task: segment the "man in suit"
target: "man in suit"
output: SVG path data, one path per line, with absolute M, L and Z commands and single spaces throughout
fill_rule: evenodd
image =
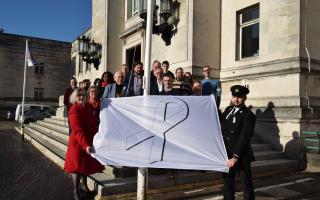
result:
M 162 93 L 163 87 L 163 78 L 164 74 L 162 68 L 156 68 L 154 72 L 155 78 L 156 79 L 152 79 L 150 84 L 150 95 L 158 95 L 161 91 Z
M 223 173 L 224 185 L 224 199 L 228 200 L 230 199 L 234 199 L 235 189 L 235 180 L 236 174 L 240 174 L 241 183 L 243 188 L 244 194 L 244 199 L 249 200 L 255 199 L 254 191 L 251 174 L 251 166 L 250 162 L 255 160 L 254 159 L 253 153 L 250 141 L 252 136 L 253 136 L 255 123 L 256 118 L 254 114 L 246 107 L 245 103 L 249 89 L 243 86 L 239 85 L 235 85 L 230 88 L 232 94 L 231 101 L 231 106 L 227 107 L 221 117 L 221 126 L 223 137 L 229 160 L 227 162 L 227 166 L 230 168 L 228 173 Z
M 114 79 L 115 83 L 111 84 L 109 84 L 105 89 L 102 98 L 110 98 L 125 97 L 127 88 L 124 84 L 124 75 L 121 71 L 117 71 L 114 75 Z
M 140 62 L 136 62 L 134 66 L 134 72 L 131 78 L 130 79 L 128 87 L 128 95 L 125 96 L 139 96 L 143 95 L 143 72 L 143 64 Z

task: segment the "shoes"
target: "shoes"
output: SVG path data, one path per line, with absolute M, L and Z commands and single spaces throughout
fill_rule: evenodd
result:
M 94 198 L 96 195 L 97 194 L 96 191 L 90 191 L 89 188 L 82 186 L 84 187 L 80 187 L 80 190 L 81 196 L 87 196 L 91 198 Z

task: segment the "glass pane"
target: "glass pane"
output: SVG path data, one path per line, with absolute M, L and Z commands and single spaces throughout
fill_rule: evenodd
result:
M 127 0 L 127 19 L 131 18 L 132 16 L 132 0 Z
M 259 23 L 257 23 L 252 25 L 244 27 L 241 29 L 242 33 L 242 37 L 241 39 L 242 43 L 241 50 L 241 58 L 244 58 L 258 55 L 259 53 Z
M 242 13 L 242 23 L 243 23 L 254 20 L 259 18 L 259 8 L 256 8 L 249 10 Z
M 134 13 L 138 12 L 139 6 L 139 0 L 133 0 L 133 13 Z

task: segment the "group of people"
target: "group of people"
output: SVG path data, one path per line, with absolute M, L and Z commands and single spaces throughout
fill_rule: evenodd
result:
M 84 80 L 78 89 L 75 77 L 70 80 L 70 87 L 65 90 L 64 101 L 68 116 L 70 132 L 70 136 L 65 163 L 65 171 L 71 174 L 74 185 L 74 193 L 75 199 L 79 199 L 81 190 L 90 194 L 90 192 L 86 184 L 86 176 L 101 171 L 105 168 L 99 162 L 89 155 L 95 151 L 92 145 L 94 134 L 98 131 L 100 104 L 100 99 L 105 98 L 113 98 L 135 96 L 143 95 L 143 74 L 148 72 L 143 72 L 143 64 L 139 62 L 134 64 L 132 72 L 129 72 L 129 67 L 125 64 L 121 66 L 121 69 L 113 74 L 110 72 L 105 72 L 100 79 L 96 79 L 91 87 L 89 79 Z M 224 173 L 224 199 L 234 199 L 234 195 L 235 191 L 234 187 L 236 174 L 239 173 L 243 186 L 245 199 L 254 199 L 254 195 L 253 186 L 251 178 L 251 171 L 250 162 L 254 160 L 253 152 L 250 142 L 253 133 L 255 122 L 255 115 L 245 105 L 249 88 L 239 85 L 234 85 L 230 89 L 232 95 L 230 104 L 220 116 L 221 129 L 229 160 L 226 164 L 230 169 L 229 173 Z M 192 95 L 196 96 L 207 95 L 214 95 L 218 109 L 220 105 L 221 93 L 221 85 L 219 80 L 210 78 L 210 67 L 205 65 L 202 69 L 203 77 L 202 81 L 194 81 L 191 72 L 184 72 L 182 68 L 176 68 L 174 75 L 169 69 L 169 62 L 165 61 L 161 63 L 157 60 L 152 63 L 152 69 L 150 76 L 150 95 L 175 95 L 179 96 Z

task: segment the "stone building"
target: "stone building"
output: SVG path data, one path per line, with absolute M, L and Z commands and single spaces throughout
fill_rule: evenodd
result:
M 227 91 L 231 85 L 240 83 L 249 85 L 250 91 L 248 105 L 252 105 L 257 117 L 257 121 L 255 133 L 263 138 L 265 142 L 272 143 L 275 149 L 281 149 L 289 148 L 287 144 L 294 141 L 295 134 L 307 130 L 320 130 L 319 113 L 320 101 L 320 88 L 316 86 L 320 84 L 320 67 L 319 62 L 320 55 L 319 44 L 320 25 L 316 20 L 319 16 L 320 2 L 316 0 L 248 0 L 244 1 L 222 0 L 221 18 L 221 68 L 220 75 L 223 93 L 222 102 L 225 107 L 228 103 L 229 95 Z
M 317 48 L 320 44 L 320 28 L 317 20 L 319 16 L 320 2 L 316 0 L 222 0 L 176 0 L 178 5 L 175 11 L 174 27 L 172 31 L 171 45 L 166 46 L 164 41 L 157 34 L 152 36 L 152 60 L 168 60 L 171 64 L 171 71 L 178 67 L 182 67 L 197 77 L 201 76 L 201 66 L 209 64 L 212 68 L 212 77 L 221 79 L 222 85 L 222 109 L 229 104 L 230 94 L 229 89 L 232 84 L 244 84 L 249 86 L 250 91 L 248 103 L 257 116 L 257 121 L 255 133 L 263 138 L 265 142 L 272 143 L 274 148 L 284 150 L 288 142 L 293 140 L 292 136 L 304 130 L 319 130 L 320 126 L 319 114 L 320 100 L 320 75 L 320 52 Z M 83 63 L 76 52 L 77 40 L 73 44 L 73 51 L 72 58 L 75 64 L 75 74 L 80 80 L 86 78 L 93 80 L 107 70 L 114 72 L 119 69 L 122 63 L 132 64 L 134 60 L 144 60 L 144 29 L 138 11 L 139 0 L 93 0 L 92 28 L 85 33 L 92 39 L 102 44 L 102 57 L 100 66 L 97 70 Z M 156 0 L 158 6 L 160 0 Z
M 70 55 L 71 43 L 37 38 L 11 34 L 1 32 L 0 37 L 0 107 L 4 107 L 21 103 L 22 97 L 24 67 L 25 51 L 26 39 L 28 39 L 30 51 L 37 64 L 33 67 L 29 67 L 27 71 L 26 86 L 25 95 L 26 99 L 26 103 L 35 103 L 56 106 L 58 105 L 59 95 L 63 94 L 65 88 L 69 83 L 69 78 L 73 75 L 73 71 L 70 60 Z
M 153 45 L 151 59 L 152 61 L 156 59 L 162 61 L 166 60 L 170 62 L 170 69 L 174 72 L 175 68 L 181 67 L 190 72 L 197 75 L 201 75 L 200 70 L 201 66 L 206 64 L 212 66 L 213 73 L 214 77 L 219 78 L 220 56 L 220 1 L 206 0 L 197 1 L 191 0 L 180 0 L 175 2 L 177 2 L 175 26 L 172 31 L 173 36 L 171 40 L 171 45 L 167 46 L 160 36 L 153 34 L 152 39 Z M 144 56 L 145 40 L 144 42 L 145 29 L 142 27 L 143 21 L 139 16 L 137 4 L 138 5 L 139 0 L 93 0 L 92 13 L 92 28 L 83 34 L 97 42 L 102 44 L 102 56 L 101 63 L 98 70 L 82 61 L 77 53 L 77 41 L 73 42 L 72 59 L 75 64 L 75 74 L 79 81 L 88 78 L 92 81 L 96 78 L 101 76 L 104 71 L 109 71 L 114 72 L 120 69 L 122 63 L 127 63 L 130 67 L 134 61 L 144 61 Z M 154 1 L 159 5 L 160 0 Z M 160 20 L 158 15 L 158 26 Z

